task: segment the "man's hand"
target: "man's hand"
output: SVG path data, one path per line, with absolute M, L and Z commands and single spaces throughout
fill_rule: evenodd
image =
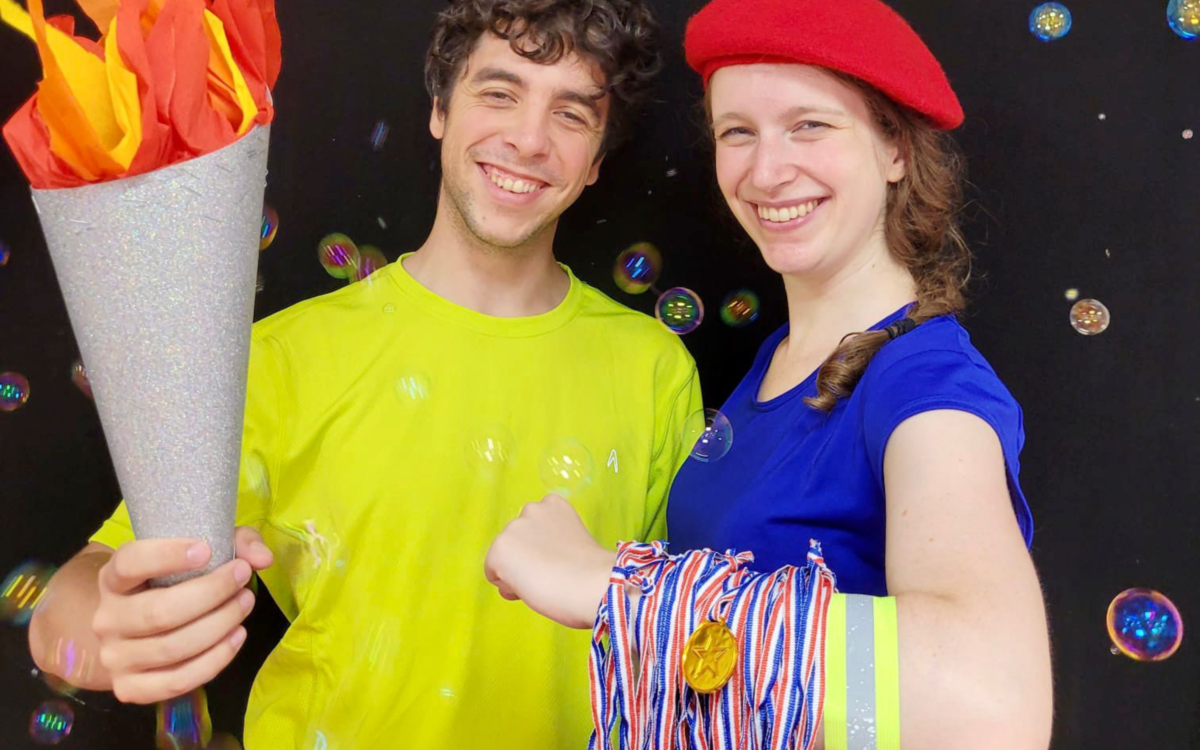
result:
M 110 673 L 114 695 L 123 702 L 148 704 L 182 695 L 208 682 L 226 667 L 242 646 L 247 634 L 241 623 L 254 606 L 254 594 L 244 587 L 254 571 L 269 567 L 273 558 L 257 531 L 246 526 L 236 529 L 236 558 L 207 574 L 168 588 L 149 588 L 148 583 L 152 578 L 195 570 L 207 564 L 212 552 L 204 542 L 185 539 L 154 539 L 131 542 L 117 550 L 99 572 L 100 601 L 91 625 L 98 640 L 100 664 Z
M 485 561 L 485 573 L 488 581 L 497 586 L 503 598 L 521 601 L 543 616 L 573 628 L 591 628 L 604 595 L 616 555 L 600 546 L 590 535 L 576 511 L 567 501 L 556 495 L 549 495 L 540 502 L 526 505 L 518 518 L 510 522 L 492 544 Z

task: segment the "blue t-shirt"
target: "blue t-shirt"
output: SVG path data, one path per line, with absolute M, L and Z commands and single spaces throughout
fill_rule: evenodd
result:
M 810 537 L 822 542 L 824 555 L 842 593 L 887 596 L 885 572 L 885 504 L 883 478 L 884 451 L 891 433 L 904 420 L 922 412 L 943 409 L 961 410 L 977 415 L 994 428 L 1003 450 L 1013 508 L 1027 544 L 1032 541 L 1032 518 L 1018 480 L 1020 451 L 1024 441 L 1021 409 L 954 317 L 933 318 L 883 346 L 870 362 L 856 388 L 827 415 L 806 405 L 802 398 L 816 395 L 816 372 L 788 392 L 762 403 L 756 397 L 775 350 L 789 332 L 786 324 L 763 343 L 752 368 L 720 410 L 732 422 L 733 440 L 728 454 L 712 464 L 689 459 L 675 478 L 668 502 L 668 534 L 673 551 L 703 548 L 749 550 L 755 554 L 755 570 L 772 571 L 786 565 L 804 566 Z M 908 305 L 872 327 L 878 330 L 902 318 Z

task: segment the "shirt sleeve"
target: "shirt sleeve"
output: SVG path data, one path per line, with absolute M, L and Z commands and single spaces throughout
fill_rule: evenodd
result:
M 271 338 L 253 335 L 251 340 L 236 517 L 236 524 L 260 527 L 269 514 L 272 497 L 277 485 L 280 452 L 277 447 L 283 430 L 280 423 L 284 410 L 281 403 L 282 392 L 281 357 L 277 343 Z M 89 539 L 115 549 L 135 538 L 126 502 L 122 500 L 112 515 Z
M 920 351 L 884 365 L 878 372 L 867 372 L 860 387 L 864 388 L 863 411 L 863 434 L 867 456 L 879 487 L 883 489 L 883 465 L 886 446 L 894 430 L 905 420 L 923 412 L 948 409 L 967 412 L 984 420 L 997 434 L 1002 448 L 1013 509 L 1027 545 L 1031 544 L 1033 531 L 1032 517 L 1019 480 L 1019 456 L 1024 443 L 1023 415 L 1020 406 L 995 373 L 981 358 L 977 359 L 966 352 L 948 349 Z
M 661 402 L 657 405 L 655 442 L 657 446 L 651 463 L 645 509 L 643 532 L 639 538 L 646 541 L 667 539 L 666 504 L 674 477 L 690 453 L 692 446 L 684 444 L 683 429 L 685 422 L 690 415 L 704 408 L 699 379 L 694 360 L 687 354 L 685 364 L 670 381 L 675 386 L 664 391 Z

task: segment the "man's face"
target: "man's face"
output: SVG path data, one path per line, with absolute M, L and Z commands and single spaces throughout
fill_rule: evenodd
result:
M 602 91 L 603 76 L 597 68 L 571 53 L 552 65 L 535 63 L 512 52 L 509 42 L 487 33 L 478 42 L 453 90 L 447 111 L 443 116 L 435 102 L 430 124 L 431 133 L 441 141 L 442 182 L 446 196 L 467 230 L 481 241 L 497 248 L 519 248 L 555 229 L 558 218 L 599 175 L 599 158 L 610 98 Z

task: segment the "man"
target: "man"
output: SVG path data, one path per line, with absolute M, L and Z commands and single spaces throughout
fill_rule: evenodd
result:
M 587 649 L 587 634 L 570 632 L 496 596 L 481 575 L 489 542 L 524 503 L 551 490 L 570 491 L 572 502 L 603 541 L 663 536 L 668 485 L 687 452 L 681 425 L 701 405 L 694 363 L 681 344 L 655 321 L 608 300 L 554 261 L 552 245 L 559 215 L 597 178 L 602 159 L 658 64 L 647 43 L 654 24 L 645 6 L 628 0 L 455 0 L 439 17 L 426 67 L 433 104 L 429 130 L 441 142 L 442 180 L 435 223 L 425 245 L 361 283 L 295 306 L 256 324 L 253 334 L 238 513 L 238 558 L 209 574 L 168 589 L 146 589 L 150 577 L 203 566 L 210 552 L 192 540 L 134 540 L 123 505 L 57 577 L 29 632 L 33 655 L 44 670 L 56 671 L 47 654 L 65 637 L 101 656 L 87 687 L 113 690 L 121 700 L 143 703 L 178 695 L 208 681 L 230 661 L 246 637 L 240 623 L 254 602 L 245 584 L 254 568 L 292 624 L 255 680 L 247 713 L 247 750 L 291 748 L 563 748 L 584 746 L 590 726 L 587 678 L 576 657 Z

